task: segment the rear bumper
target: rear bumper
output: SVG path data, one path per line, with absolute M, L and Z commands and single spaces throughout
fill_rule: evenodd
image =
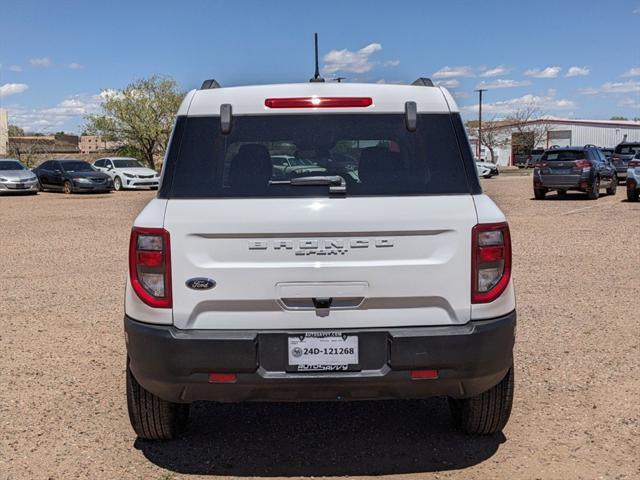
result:
M 572 175 L 537 174 L 536 177 L 539 183 L 535 188 L 550 188 L 573 189 L 582 189 L 581 183 L 583 185 L 590 182 L 589 177 L 580 174 Z
M 440 395 L 462 398 L 476 395 L 491 388 L 501 380 L 512 364 L 516 324 L 516 311 L 505 316 L 489 320 L 474 321 L 458 326 L 341 330 L 341 332 L 359 335 L 361 370 L 349 372 L 291 373 L 286 371 L 288 335 L 297 332 L 275 331 L 255 331 L 179 330 L 172 326 L 156 326 L 135 321 L 126 316 L 124 320 L 131 371 L 144 388 L 168 401 L 189 403 L 200 399 L 226 402 L 253 401 L 355 400 L 374 399 L 423 398 Z M 234 384 L 212 384 L 207 380 L 210 372 L 232 372 L 238 375 Z M 438 379 L 410 380 L 411 369 L 438 369 Z

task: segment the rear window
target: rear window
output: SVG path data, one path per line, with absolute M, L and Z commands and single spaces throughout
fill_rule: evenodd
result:
M 582 150 L 562 150 L 560 151 L 548 151 L 542 156 L 542 161 L 570 161 L 582 159 L 586 159 L 586 153 Z
M 634 144 L 630 145 L 618 145 L 615 150 L 615 153 L 626 155 L 631 155 L 640 152 L 640 144 Z
M 180 141 L 173 140 L 168 156 L 167 173 L 161 196 L 183 198 L 301 197 L 306 196 L 328 196 L 330 187 L 324 185 L 294 186 L 286 182 L 298 177 L 322 176 L 341 176 L 346 181 L 346 196 L 460 194 L 471 193 L 451 114 L 419 114 L 416 132 L 406 130 L 404 115 L 400 114 L 308 114 L 297 115 L 234 116 L 231 134 L 221 134 L 219 117 L 189 117 L 185 119 Z

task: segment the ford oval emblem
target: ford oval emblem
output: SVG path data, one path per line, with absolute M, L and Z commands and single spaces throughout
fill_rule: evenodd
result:
M 187 287 L 191 289 L 198 290 L 206 290 L 214 288 L 216 286 L 216 282 L 213 279 L 201 277 L 197 277 L 189 279 L 185 282 Z

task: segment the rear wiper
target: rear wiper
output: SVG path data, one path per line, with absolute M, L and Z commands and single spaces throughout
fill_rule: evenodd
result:
M 304 186 L 314 186 L 329 185 L 329 193 L 346 193 L 346 181 L 342 176 L 336 175 L 334 176 L 314 176 L 296 177 L 289 180 L 273 180 L 268 183 L 271 185 L 281 185 Z

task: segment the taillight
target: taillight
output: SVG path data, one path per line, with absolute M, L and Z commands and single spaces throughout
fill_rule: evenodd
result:
M 499 297 L 504 291 L 509 283 L 511 271 L 511 242 L 508 224 L 506 222 L 491 224 L 478 224 L 472 228 L 472 303 L 488 303 Z
M 576 160 L 575 162 L 575 166 L 580 169 L 581 169 L 586 172 L 587 170 L 588 172 L 591 168 L 591 162 L 587 160 Z
M 265 106 L 269 108 L 336 108 L 359 107 L 367 107 L 373 104 L 372 98 L 368 97 L 316 97 L 271 98 L 265 99 Z
M 640 160 L 637 160 L 633 159 L 635 160 L 630 160 L 628 164 L 628 168 L 639 168 L 640 166 Z
M 169 232 L 161 228 L 146 228 L 134 227 L 131 232 L 129 252 L 129 272 L 131 285 L 138 297 L 147 305 L 157 308 L 172 308 L 171 283 L 170 238 Z
M 547 167 L 547 163 L 545 162 L 537 162 L 534 164 L 534 168 L 545 168 Z

